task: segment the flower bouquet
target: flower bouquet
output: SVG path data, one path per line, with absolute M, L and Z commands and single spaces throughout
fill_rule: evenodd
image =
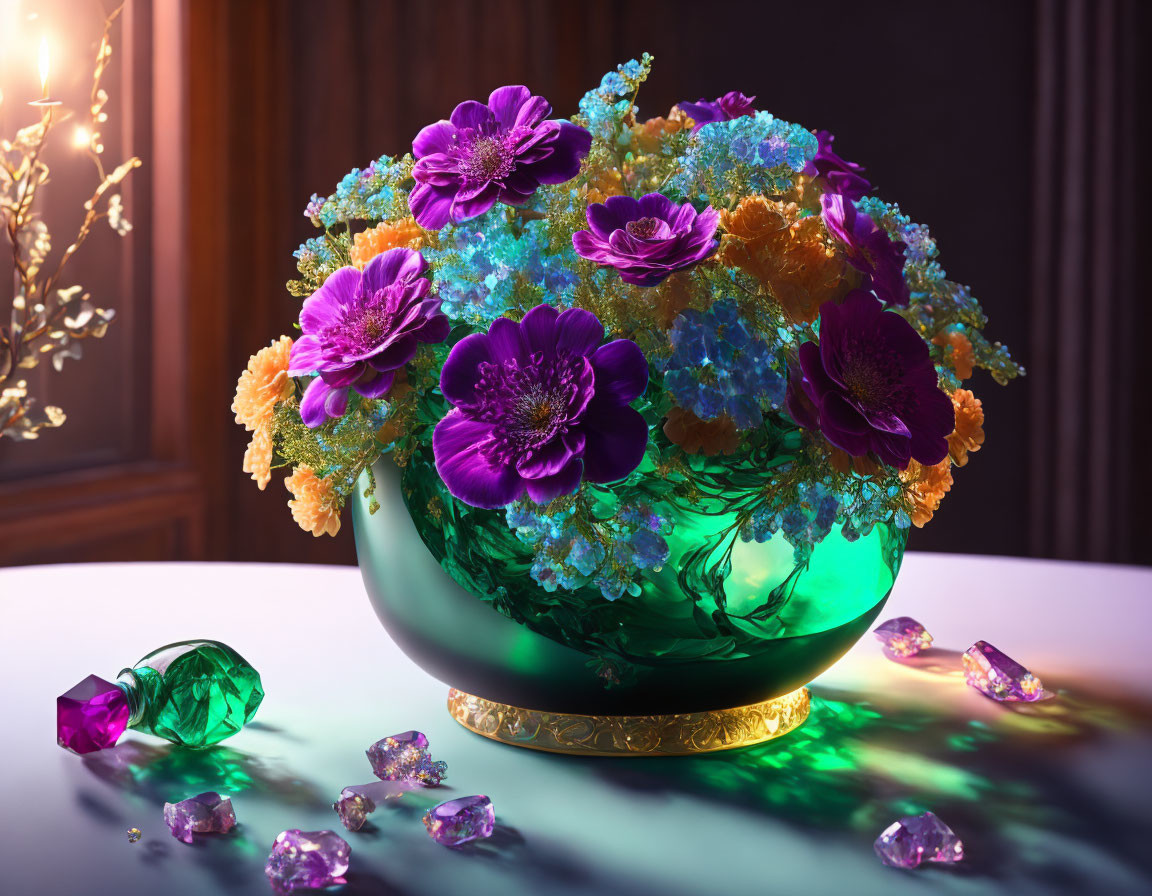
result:
M 984 315 L 966 287 L 946 279 L 928 230 L 873 194 L 862 168 L 838 156 L 831 135 L 778 120 L 741 93 L 677 105 L 664 117 L 640 120 L 635 97 L 652 64 L 648 55 L 607 74 L 571 120 L 553 120 L 549 103 L 522 86 L 503 87 L 419 131 L 409 156 L 381 158 L 348 174 L 329 197 L 313 196 L 304 214 L 323 232 L 296 252 L 300 276 L 288 289 L 303 300 L 296 339 L 284 337 L 256 354 L 239 380 L 234 411 L 253 435 L 243 466 L 264 489 L 274 468 L 287 467 L 292 516 L 313 535 L 337 533 L 343 504 L 355 503 L 362 564 L 367 543 L 398 536 L 369 530 L 380 501 L 402 501 L 421 540 L 452 581 L 511 622 L 582 653 L 600 685 L 627 687 L 662 666 L 755 658 L 781 639 L 815 635 L 851 622 L 857 638 L 892 586 L 909 526 L 927 523 L 952 483 L 952 474 L 983 442 L 981 404 L 962 384 L 980 366 L 1002 383 L 1021 372 L 1004 348 L 983 338 Z M 385 496 L 376 492 L 384 454 L 402 471 Z

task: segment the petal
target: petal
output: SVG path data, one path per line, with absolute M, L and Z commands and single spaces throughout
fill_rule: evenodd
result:
M 418 277 L 429 267 L 420 252 L 407 248 L 393 248 L 378 255 L 371 259 L 364 269 L 363 274 L 365 289 L 374 292 L 391 285 L 398 280 Z
M 457 105 L 450 117 L 451 124 L 458 128 L 477 128 L 494 120 L 491 110 L 484 104 L 474 100 L 468 100 Z
M 488 183 L 482 190 L 471 196 L 457 196 L 453 201 L 451 207 L 451 218 L 453 222 L 458 223 L 475 218 L 491 209 L 495 204 L 499 196 L 500 188 L 496 183 Z
M 561 122 L 556 136 L 552 141 L 552 151 L 547 157 L 531 165 L 531 174 L 542 184 L 558 184 L 572 179 L 579 173 L 582 160 L 589 153 L 592 138 L 590 132 L 570 122 Z
M 366 369 L 366 365 L 358 361 L 348 363 L 330 364 L 319 372 L 319 375 L 329 387 L 347 387 L 361 377 Z
M 649 374 L 648 365 L 644 355 L 637 344 L 628 339 L 620 339 L 599 347 L 590 359 L 595 376 L 595 394 L 599 397 L 607 397 L 617 404 L 629 404 L 646 390 Z
M 526 484 L 529 497 L 538 504 L 546 503 L 560 496 L 572 493 L 579 486 L 583 470 L 583 464 L 579 458 L 571 458 L 567 464 L 556 474 L 548 477 L 527 480 Z
M 409 208 L 418 224 L 426 230 L 439 231 L 449 222 L 454 192 L 423 183 L 417 183 L 409 195 Z
M 413 142 L 413 154 L 416 159 L 420 159 L 426 156 L 438 153 L 449 153 L 455 146 L 456 129 L 449 121 L 441 120 L 423 128 L 417 135 Z
M 355 267 L 345 266 L 332 273 L 318 290 L 305 300 L 301 308 L 300 322 L 303 333 L 314 334 L 339 321 L 343 317 L 342 308 L 351 305 L 354 301 L 361 282 L 361 274 Z
M 488 335 L 490 342 L 490 350 L 493 361 L 501 361 L 511 359 L 522 361 L 526 360 L 527 354 L 527 347 L 522 335 L 519 325 L 507 318 L 498 318 L 489 328 Z
M 375 399 L 384 396 L 391 387 L 395 376 L 395 370 L 387 370 L 385 371 L 373 371 L 369 378 L 354 385 L 355 390 L 364 397 Z
M 923 465 L 934 465 L 943 460 L 947 453 L 947 436 L 953 431 L 955 420 L 951 399 L 934 385 L 929 392 L 922 393 L 917 396 L 914 416 L 905 419 L 911 432 L 910 448 L 912 457 Z
M 526 344 L 529 353 L 542 352 L 550 354 L 556 350 L 558 332 L 557 319 L 562 317 L 554 306 L 542 304 L 536 306 L 527 312 L 520 324 L 521 334 Z
M 563 469 L 571 460 L 573 453 L 562 438 L 554 438 L 553 440 L 531 451 L 516 463 L 517 472 L 527 480 L 538 479 L 555 475 Z
M 588 355 L 600 344 L 604 337 L 604 327 L 593 313 L 581 308 L 570 308 L 561 313 L 556 321 L 557 333 L 556 348 L 560 351 L 565 351 L 580 355 Z
M 584 454 L 584 478 L 594 483 L 606 483 L 624 478 L 638 466 L 643 457 L 648 439 L 648 427 L 643 417 L 633 408 L 594 400 L 582 421 L 582 427 L 586 440 Z
M 521 109 L 532 97 L 530 90 L 526 87 L 521 85 L 508 85 L 495 90 L 489 95 L 488 107 L 495 119 L 504 129 L 509 130 L 516 124 L 517 117 Z
M 574 233 L 572 239 L 573 247 L 579 256 L 604 264 L 608 248 L 604 241 L 588 231 L 581 230 Z
M 388 344 L 376 354 L 366 359 L 369 365 L 376 371 L 394 371 L 410 361 L 417 351 L 418 341 L 413 335 L 405 335 Z
M 673 220 L 678 213 L 682 212 L 683 208 L 678 206 L 666 197 L 659 193 L 649 193 L 640 198 L 639 205 L 642 217 L 653 217 L 667 222 Z M 694 216 L 694 211 L 689 203 L 685 205 Z
M 290 348 L 289 376 L 299 376 L 313 373 L 323 366 L 325 360 L 319 340 L 314 335 L 305 335 L 297 339 Z
M 300 407 L 301 418 L 308 427 L 315 428 L 324 424 L 328 418 L 325 408 L 326 400 L 333 389 L 317 376 L 308 386 L 301 400 Z
M 625 222 L 619 217 L 618 212 L 601 203 L 594 203 L 589 205 L 586 214 L 586 218 L 593 234 L 606 241 L 614 231 L 621 229 L 625 226 Z
M 604 204 L 605 208 L 615 216 L 620 222 L 618 229 L 623 227 L 626 223 L 639 219 L 642 215 L 639 201 L 629 196 L 613 196 L 607 198 Z
M 469 405 L 475 401 L 475 386 L 479 376 L 478 368 L 480 364 L 492 361 L 488 334 L 483 333 L 473 333 L 460 340 L 451 350 L 441 369 L 440 380 L 440 389 L 445 398 L 454 405 Z
M 459 410 L 454 409 L 437 424 L 433 438 L 434 457 L 437 469 L 448 490 L 457 498 L 470 506 L 493 509 L 504 506 L 519 497 L 524 491 L 524 482 L 514 467 L 494 468 L 481 453 L 480 447 L 491 435 L 490 425 L 466 418 Z

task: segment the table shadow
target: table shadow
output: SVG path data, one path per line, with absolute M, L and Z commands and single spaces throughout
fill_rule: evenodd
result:
M 804 725 L 781 739 L 750 748 L 679 759 L 579 760 L 589 771 L 626 790 L 683 793 L 758 811 L 821 835 L 849 836 L 867 850 L 878 833 L 896 818 L 931 809 L 958 832 L 965 844 L 966 861 L 943 871 L 997 880 L 1024 875 L 1054 893 L 1096 892 L 1101 883 L 1091 872 L 1092 866 L 1152 888 L 1152 854 L 1145 845 L 1152 834 L 1152 817 L 1144 808 L 1152 798 L 1152 778 L 1147 757 L 1152 746 L 1152 703 L 1115 695 L 1087 682 L 1045 680 L 1054 697 L 1039 702 L 995 704 L 991 719 L 968 719 L 953 691 L 958 663 L 952 651 L 934 650 L 911 666 L 940 674 L 941 697 L 937 703 L 903 701 L 898 694 L 886 694 L 880 703 L 866 692 L 813 686 L 813 711 Z M 1068 765 L 1090 744 L 1099 749 L 1120 748 L 1115 762 L 1130 762 L 1131 785 L 1146 796 L 1112 806 L 1084 776 L 1068 774 Z

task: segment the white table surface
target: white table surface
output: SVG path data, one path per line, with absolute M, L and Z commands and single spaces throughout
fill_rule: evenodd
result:
M 938 647 L 909 667 L 887 661 L 870 635 L 812 687 L 817 704 L 807 725 L 784 740 L 742 751 L 683 759 L 572 759 L 491 743 L 458 727 L 443 707 L 447 689 L 406 660 L 377 623 L 355 568 L 212 564 L 82 565 L 0 569 L 0 665 L 4 727 L 0 750 L 0 890 L 1 894 L 269 894 L 262 867 L 272 840 L 282 828 L 336 829 L 353 845 L 352 869 L 342 893 L 481 894 L 658 894 L 1152 893 L 1152 569 L 911 553 L 883 616 L 914 615 L 934 634 Z M 233 646 L 261 671 L 267 694 L 254 725 L 210 751 L 187 752 L 129 730 L 115 749 L 81 759 L 55 746 L 55 697 L 90 672 L 109 678 L 158 645 L 191 638 L 216 638 Z M 450 764 L 446 787 L 411 794 L 378 810 L 368 833 L 344 833 L 329 805 L 342 787 L 373 780 L 363 750 L 377 738 L 411 728 L 427 733 L 434 755 Z M 883 867 L 872 853 L 873 838 L 904 809 L 932 808 L 962 836 L 969 856 L 962 866 L 903 872 Z M 982 637 L 1033 669 L 1058 696 L 1041 704 L 1004 706 L 984 698 L 964 685 L 957 654 Z M 491 795 L 499 820 L 495 837 L 456 852 L 430 841 L 419 818 L 436 801 L 478 792 Z M 240 824 L 233 834 L 184 845 L 171 838 L 162 822 L 161 805 L 207 789 L 231 794 Z M 130 845 L 124 831 L 136 825 L 144 839 Z

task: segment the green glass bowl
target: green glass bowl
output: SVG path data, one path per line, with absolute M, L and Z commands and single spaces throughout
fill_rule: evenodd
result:
M 351 510 L 359 563 L 369 598 L 384 627 L 404 652 L 430 674 L 457 689 L 496 702 L 560 713 L 638 715 L 700 712 L 745 706 L 793 692 L 832 665 L 868 630 L 889 595 L 903 555 L 906 531 L 878 524 L 868 535 L 850 542 L 835 528 L 799 566 L 782 536 L 761 543 L 729 539 L 730 550 L 718 594 L 685 587 L 685 570 L 733 519 L 722 514 L 683 509 L 668 539 L 671 555 L 661 569 L 644 572 L 639 593 L 608 601 L 596 588 L 548 592 L 529 576 L 534 553 L 510 531 L 502 511 L 482 511 L 460 504 L 447 493 L 429 457 L 415 453 L 402 472 L 386 457 L 373 466 L 379 510 L 370 514 L 364 475 Z

